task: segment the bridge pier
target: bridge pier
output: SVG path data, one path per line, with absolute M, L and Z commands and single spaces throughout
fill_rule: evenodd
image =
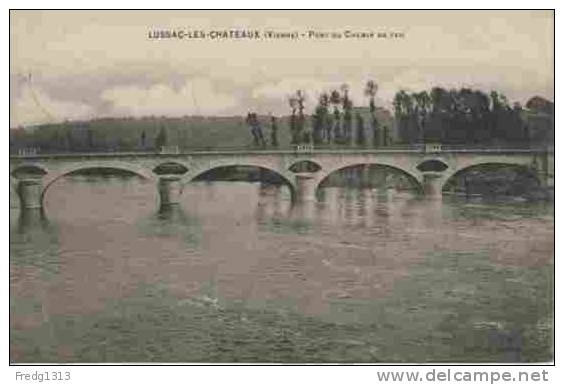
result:
M 296 181 L 296 198 L 297 202 L 316 201 L 315 192 L 316 183 L 313 173 L 299 173 L 295 175 Z
M 159 186 L 158 186 L 160 198 L 160 207 L 163 208 L 179 204 L 180 202 L 182 191 L 182 187 L 180 177 L 175 175 L 164 175 L 159 178 Z
M 438 199 L 442 198 L 442 188 L 443 180 L 440 173 L 434 172 L 425 172 L 423 175 L 423 192 L 426 197 L 432 199 Z
M 541 155 L 540 165 L 537 165 L 537 167 L 533 167 L 533 169 L 536 169 L 537 174 L 541 183 L 542 187 L 547 188 L 554 188 L 554 158 L 550 159 L 550 155 L 547 151 Z M 533 165 L 537 162 L 533 161 Z
M 40 209 L 42 206 L 42 180 L 39 178 L 28 178 L 19 180 L 17 191 L 20 201 L 20 207 L 25 210 L 32 209 Z

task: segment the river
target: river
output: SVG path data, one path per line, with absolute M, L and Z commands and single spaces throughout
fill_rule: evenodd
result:
M 11 198 L 10 215 L 10 362 L 384 362 L 543 362 L 553 360 L 553 307 L 554 203 L 445 197 L 442 201 L 428 201 L 411 193 L 394 189 L 322 187 L 318 202 L 292 206 L 288 187 L 245 182 L 197 182 L 186 186 L 179 209 L 159 213 L 156 187 L 137 178 L 74 176 L 59 180 L 46 192 L 44 215 L 29 213 L 23 216 Z

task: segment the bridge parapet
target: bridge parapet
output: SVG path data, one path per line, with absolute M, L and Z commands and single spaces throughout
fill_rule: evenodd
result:
M 136 153 L 54 154 L 36 154 L 32 156 L 10 156 L 10 168 L 11 176 L 17 168 L 34 167 L 44 171 L 43 176 L 35 177 L 33 183 L 23 176 L 21 193 L 22 207 L 32 207 L 38 205 L 33 203 L 38 181 L 42 188 L 40 196 L 44 195 L 47 188 L 54 182 L 63 176 L 81 169 L 96 168 L 107 168 L 127 170 L 149 180 L 154 180 L 158 186 L 171 186 L 162 191 L 168 191 L 168 196 L 162 196 L 162 201 L 178 201 L 181 190 L 177 186 L 189 182 L 202 173 L 218 167 L 235 166 L 252 166 L 270 170 L 284 178 L 298 198 L 302 195 L 305 200 L 310 200 L 321 181 L 332 173 L 344 168 L 359 165 L 380 165 L 396 169 L 412 178 L 428 196 L 435 197 L 441 194 L 443 184 L 452 176 L 466 168 L 482 164 L 493 163 L 511 164 L 531 167 L 536 158 L 539 173 L 544 172 L 548 175 L 554 168 L 554 156 L 545 149 L 488 149 L 456 150 L 443 147 L 441 153 L 428 153 L 420 149 L 348 150 L 315 149 L 299 152 L 290 150 L 218 151 L 202 151 L 198 152 L 161 154 L 151 153 Z M 188 170 L 177 180 L 159 181 L 159 175 L 154 171 L 158 166 L 173 163 Z M 290 166 L 300 162 L 315 164 L 320 167 L 314 174 L 293 173 Z M 442 171 L 417 168 L 425 161 L 441 161 L 445 167 Z

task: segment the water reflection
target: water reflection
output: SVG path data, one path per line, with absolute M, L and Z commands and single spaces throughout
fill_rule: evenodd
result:
M 291 202 L 291 200 L 279 200 L 280 192 L 276 192 L 275 199 L 269 195 L 263 195 L 257 204 L 256 217 L 260 229 L 271 232 L 302 233 L 307 232 L 312 229 L 317 212 L 316 203 L 312 201 L 300 202 Z M 273 187 L 277 191 L 279 187 Z
M 258 189 L 257 216 L 258 220 L 270 217 L 279 218 L 287 216 L 291 208 L 292 204 L 288 197 L 287 187 L 280 185 L 276 185 L 263 183 L 259 183 Z
M 149 216 L 138 221 L 138 227 L 144 236 L 167 237 L 176 237 L 180 238 L 188 245 L 193 248 L 198 246 L 201 240 L 202 227 L 198 218 L 188 214 L 182 206 L 178 205 L 160 206 L 156 214 Z
M 19 233 L 31 233 L 38 229 L 40 233 L 49 228 L 49 222 L 43 210 L 41 209 L 23 209 L 21 210 L 17 210 L 18 214 L 18 224 L 17 228 Z
M 10 214 L 17 218 L 15 225 L 13 225 L 10 231 L 10 241 L 11 245 L 19 245 L 10 249 L 10 276 L 21 284 L 31 281 L 37 283 L 45 280 L 49 281 L 55 279 L 60 271 L 61 266 L 60 261 L 60 253 L 59 230 L 56 224 L 48 221 L 42 210 L 38 209 L 29 209 L 27 210 L 12 210 Z

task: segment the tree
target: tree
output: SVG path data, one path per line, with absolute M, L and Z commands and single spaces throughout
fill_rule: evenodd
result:
M 344 143 L 350 144 L 352 137 L 352 102 L 349 97 L 349 87 L 346 83 L 341 86 L 342 96 L 343 124 Z
M 534 96 L 527 101 L 525 105 L 526 108 L 534 112 L 547 114 L 552 115 L 554 114 L 554 103 L 542 97 L 538 96 Z
M 303 139 L 302 142 L 306 144 L 310 144 L 311 142 L 311 134 L 309 130 L 305 130 L 302 135 Z
M 321 105 L 318 105 L 315 110 L 314 114 L 312 116 L 312 122 L 313 132 L 312 138 L 314 144 L 321 144 L 323 137 L 323 114 Z
M 94 146 L 93 136 L 93 132 L 91 128 L 88 128 L 87 133 L 87 143 L 89 150 L 92 150 Z
M 155 139 L 155 146 L 158 151 L 160 151 L 162 147 L 167 145 L 167 134 L 166 130 L 164 126 L 161 126 L 158 134 L 156 138 Z
M 333 115 L 333 122 L 334 126 L 333 133 L 334 139 L 336 142 L 340 142 L 342 137 L 341 135 L 340 122 L 340 115 L 339 107 L 342 101 L 340 93 L 336 90 L 333 90 L 330 95 L 330 103 L 334 106 Z
M 144 130 L 143 130 L 141 134 L 141 148 L 144 149 L 145 149 L 146 143 L 146 134 Z
M 62 149 L 60 135 L 59 136 L 59 131 L 55 129 L 51 133 L 48 143 L 49 143 L 49 147 L 47 150 L 53 149 L 57 151 L 59 151 Z M 12 140 L 11 135 L 10 136 L 10 140 Z
M 278 147 L 277 130 L 278 130 L 277 125 L 276 118 L 275 116 L 271 116 L 271 145 L 274 147 Z
M 369 107 L 371 120 L 370 123 L 371 129 L 373 133 L 373 144 L 375 147 L 378 146 L 378 123 L 375 112 L 376 111 L 375 98 L 378 89 L 378 85 L 372 80 L 368 80 L 365 86 L 364 93 L 369 99 Z
M 125 149 L 126 145 L 125 141 L 123 137 L 119 137 L 117 143 L 118 152 L 119 151 L 123 151 Z
M 380 146 L 380 134 L 379 125 L 380 125 L 378 120 L 375 116 L 374 118 L 371 125 L 372 129 L 372 145 L 375 149 L 376 148 Z
M 403 112 L 402 108 L 403 104 L 401 98 L 402 96 L 401 91 L 396 93 L 394 96 L 393 102 L 394 112 L 395 117 L 398 119 L 403 116 Z
M 410 135 L 409 128 L 409 118 L 408 113 L 405 109 L 406 102 L 403 100 L 407 97 L 407 93 L 403 90 L 399 90 L 395 95 L 393 100 L 394 114 L 397 122 L 399 134 L 403 141 L 409 143 L 415 139 Z M 379 131 L 375 130 L 373 139 L 375 147 L 380 146 Z
M 534 96 L 527 101 L 525 105 L 527 112 L 523 114 L 526 118 L 527 123 L 524 124 L 524 135 L 528 143 L 534 142 L 546 145 L 553 144 L 554 136 L 554 124 L 555 112 L 554 103 L 544 98 L 538 96 Z
M 364 121 L 362 117 L 358 112 L 356 115 L 356 144 L 360 146 L 364 146 L 365 142 Z
M 412 94 L 412 97 L 415 102 L 415 108 L 414 112 L 417 126 L 418 130 L 418 139 L 420 142 L 424 141 L 426 124 L 429 111 L 431 104 L 431 99 L 429 95 L 425 90 L 421 92 Z M 384 137 L 384 142 L 388 141 Z
M 365 96 L 369 97 L 369 105 L 371 114 L 372 116 L 375 112 L 375 96 L 377 92 L 378 88 L 378 85 L 372 80 L 368 80 L 366 84 L 364 92 Z
M 492 105 L 491 104 L 491 109 L 494 113 L 497 112 L 503 108 L 503 103 L 502 99 L 500 95 L 497 91 L 491 91 L 490 93 L 490 97 Z
M 73 150 L 74 146 L 74 142 L 72 133 L 72 129 L 69 127 L 67 127 L 66 130 L 66 140 L 65 147 L 68 152 L 70 152 Z
M 297 136 L 299 139 L 303 139 L 303 141 L 309 142 L 309 138 L 304 131 L 305 129 L 304 103 L 305 99 L 305 93 L 301 90 L 297 90 L 296 95 L 296 99 L 298 107 L 298 115 L 296 127 L 297 129 Z
M 322 140 L 325 139 L 329 145 L 331 140 L 332 123 L 329 116 L 329 109 L 330 99 L 329 95 L 324 91 L 319 98 L 319 103 L 317 113 L 319 120 L 319 124 L 323 133 L 322 136 Z
M 417 117 L 419 109 L 415 102 L 415 96 L 403 90 L 399 90 L 396 94 L 393 102 L 396 119 L 398 123 L 398 129 L 400 137 L 404 142 L 411 143 L 419 141 L 421 137 L 421 133 L 418 124 L 418 117 Z
M 511 116 L 511 108 L 509 107 L 507 98 L 502 94 L 495 91 L 490 91 L 491 107 L 491 111 L 489 125 L 492 139 L 496 142 L 507 139 L 511 134 L 512 126 L 513 122 Z
M 292 111 L 290 119 L 290 123 L 291 143 L 294 144 L 298 144 L 297 125 L 296 112 L 298 105 L 298 103 L 297 99 L 294 95 L 292 95 L 288 97 L 288 102 L 290 107 Z
M 383 126 L 383 130 L 382 141 L 383 146 L 387 146 L 390 144 L 389 137 L 388 128 L 387 126 Z
M 433 87 L 431 90 L 430 95 L 432 107 L 432 111 L 435 113 L 445 113 L 449 112 L 450 99 L 448 93 L 445 89 L 438 87 Z

